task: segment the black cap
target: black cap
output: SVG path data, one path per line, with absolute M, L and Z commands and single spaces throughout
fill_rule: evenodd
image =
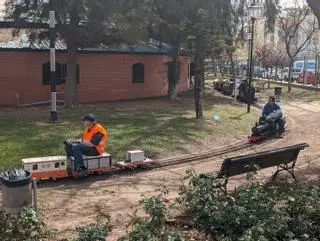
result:
M 86 121 L 95 122 L 96 120 L 95 116 L 92 114 L 88 114 L 82 117 L 82 121 Z

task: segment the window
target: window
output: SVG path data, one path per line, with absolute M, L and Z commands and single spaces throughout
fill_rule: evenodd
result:
M 62 64 L 61 67 L 61 75 L 62 83 L 66 83 L 67 79 L 67 64 Z M 76 80 L 77 84 L 79 84 L 80 68 L 78 64 L 76 66 Z
M 132 74 L 133 78 L 132 82 L 135 83 L 144 83 L 144 65 L 141 63 L 136 63 L 138 64 L 134 64 L 132 68 Z
M 60 167 L 60 163 L 58 162 L 55 163 L 55 168 L 59 168 Z
M 65 162 L 61 162 L 61 166 L 65 166 Z
M 60 85 L 64 83 L 66 83 L 67 77 L 67 64 L 62 64 L 56 63 L 56 85 Z M 51 84 L 50 79 L 50 64 L 49 62 L 45 64 L 43 64 L 43 80 L 42 80 L 44 85 L 49 85 Z M 80 72 L 80 67 L 77 63 L 76 70 L 76 78 L 77 84 L 79 84 Z
M 34 164 L 32 169 L 35 170 L 39 169 L 38 168 L 38 164 Z

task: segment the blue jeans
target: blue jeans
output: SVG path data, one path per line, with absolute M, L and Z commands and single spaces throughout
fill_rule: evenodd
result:
M 84 169 L 86 168 L 84 164 L 83 155 L 88 156 L 98 156 L 99 154 L 95 147 L 89 147 L 80 143 L 78 144 L 73 144 L 65 143 L 65 149 L 68 157 L 69 159 L 72 155 L 74 158 L 74 162 L 75 168 L 76 170 L 80 168 Z

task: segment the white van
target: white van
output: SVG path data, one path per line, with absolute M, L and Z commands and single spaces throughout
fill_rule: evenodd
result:
M 297 80 L 300 75 L 303 71 L 303 69 L 297 68 L 293 68 L 292 71 L 292 80 Z M 284 67 L 282 74 L 281 79 L 287 81 L 289 80 L 289 69 L 287 66 L 285 69 Z

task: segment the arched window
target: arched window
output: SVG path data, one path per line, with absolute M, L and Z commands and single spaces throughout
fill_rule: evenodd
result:
M 139 63 L 132 65 L 132 79 L 133 77 L 132 82 L 135 83 L 144 83 L 144 64 L 140 63 Z

